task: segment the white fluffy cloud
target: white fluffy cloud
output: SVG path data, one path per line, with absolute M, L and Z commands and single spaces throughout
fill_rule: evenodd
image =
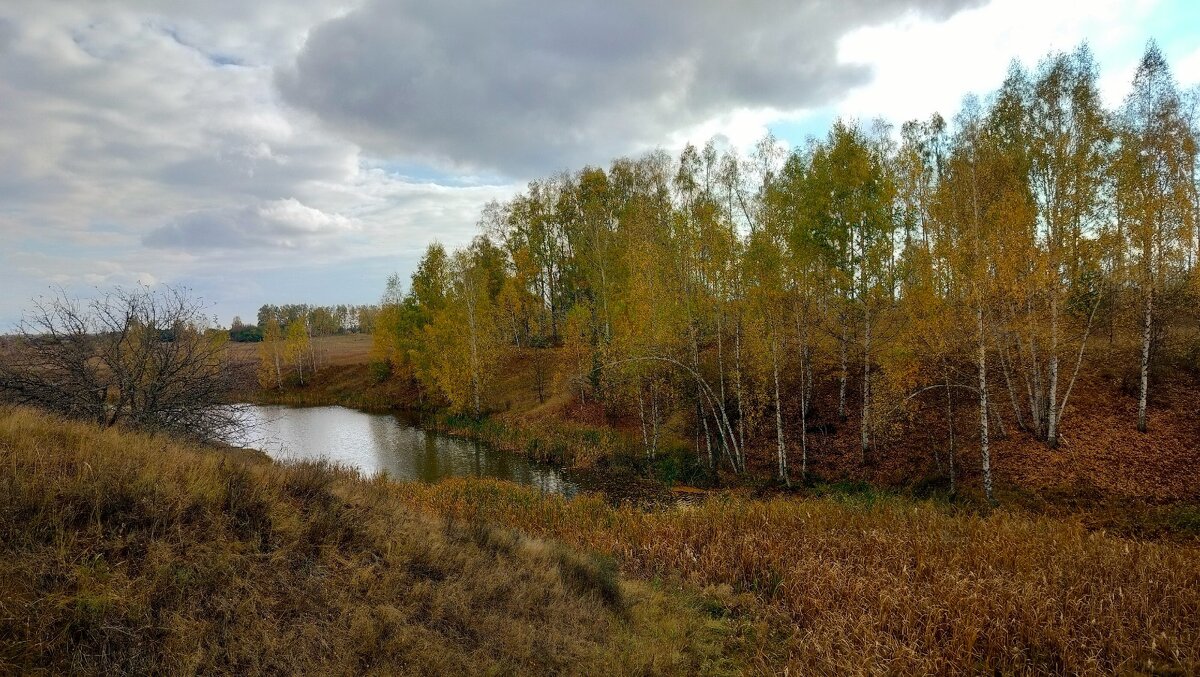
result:
M 912 14 L 892 24 L 862 28 L 843 37 L 838 45 L 841 60 L 870 67 L 876 76 L 868 83 L 855 89 L 836 106 L 840 113 L 866 118 L 884 116 L 896 122 L 924 118 L 936 111 L 948 116 L 957 110 L 965 93 L 985 94 L 1000 86 L 1013 59 L 1031 66 L 1051 51 L 1070 51 L 1086 40 L 1102 61 L 1104 94 L 1114 105 L 1125 94 L 1134 59 L 1147 38 L 1142 23 L 1157 3 L 1153 0 L 1093 0 L 1086 3 L 1037 0 L 1004 0 L 967 10 L 939 23 Z
M 507 185 L 448 188 L 426 179 L 412 180 L 384 170 L 356 144 L 321 129 L 317 122 L 281 103 L 273 83 L 274 67 L 294 57 L 311 25 L 347 9 L 316 2 L 307 4 L 235 3 L 131 2 L 61 2 L 13 7 L 0 1 L 0 283 L 0 331 L 11 324 L 28 298 L 54 284 L 75 288 L 153 280 L 186 283 L 234 270 L 242 280 L 274 268 L 317 267 L 390 254 L 404 261 L 436 231 L 455 243 L 465 240 L 481 204 L 513 190 Z M 383 278 L 346 280 L 346 298 L 365 302 L 376 295 Z M 263 301 L 215 298 L 219 309 Z
M 290 198 L 237 209 L 223 209 L 203 210 L 187 214 L 149 233 L 143 240 L 147 246 L 188 251 L 217 250 L 294 250 L 316 246 L 338 247 L 338 236 L 359 228 L 353 220 L 341 215 L 325 213 Z

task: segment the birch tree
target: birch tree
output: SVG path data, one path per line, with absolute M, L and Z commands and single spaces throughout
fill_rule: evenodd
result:
M 1196 143 L 1182 107 L 1182 101 L 1161 51 L 1152 42 L 1148 47 L 1134 76 L 1133 87 L 1121 111 L 1119 126 L 1120 149 L 1116 169 L 1117 199 L 1121 202 L 1120 217 L 1125 220 L 1122 230 L 1128 234 L 1136 281 L 1142 298 L 1137 427 L 1142 432 L 1147 431 L 1152 356 L 1155 333 L 1156 299 L 1164 290 L 1172 274 L 1181 268 L 1186 256 L 1186 242 L 1194 226 L 1195 210 L 1192 172 L 1196 162 Z

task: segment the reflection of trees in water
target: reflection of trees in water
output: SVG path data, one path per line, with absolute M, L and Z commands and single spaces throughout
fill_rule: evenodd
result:
M 255 424 L 245 439 L 255 443 L 243 445 L 262 449 L 275 458 L 301 459 L 327 457 L 355 467 L 367 475 L 383 472 L 392 480 L 433 482 L 448 476 L 492 477 L 535 487 L 544 492 L 572 495 L 577 490 L 559 470 L 492 448 L 481 442 L 450 437 L 420 428 L 393 416 L 368 414 L 338 407 L 291 408 L 254 406 L 247 409 Z
M 425 443 L 424 448 L 425 452 L 424 457 L 424 462 L 420 479 L 427 481 L 433 481 L 440 479 L 441 475 L 439 467 L 440 455 L 438 447 L 438 436 L 432 432 L 426 431 L 424 438 Z
M 410 478 L 414 475 L 414 463 L 408 454 L 398 452 L 413 443 L 408 430 L 395 424 L 388 416 L 368 416 L 372 444 L 371 455 L 375 460 L 376 466 L 375 471 L 384 471 L 390 479 L 402 480 Z M 365 415 L 358 412 L 352 412 L 357 415 Z

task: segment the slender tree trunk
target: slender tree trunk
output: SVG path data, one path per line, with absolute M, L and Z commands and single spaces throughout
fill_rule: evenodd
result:
M 318 371 L 315 347 L 311 330 L 307 322 L 305 325 L 306 334 L 308 341 L 309 351 L 312 368 L 311 372 L 315 375 Z
M 1080 344 L 1073 370 L 1057 414 L 1060 425 L 1076 381 L 1089 336 L 1093 327 L 1094 317 L 1102 299 L 1098 296 L 1089 315 L 1087 324 L 1083 335 Z
M 1027 429 L 1019 406 L 1016 394 L 1011 378 L 1006 356 L 1008 351 L 1007 341 L 999 340 L 1002 341 L 999 353 L 1002 370 L 1014 415 L 1019 429 L 1023 430 Z
M 706 447 L 708 466 L 709 471 L 712 472 L 716 470 L 716 460 L 707 415 L 703 413 L 703 408 L 701 410 L 703 425 L 704 436 Z
M 843 319 L 842 333 L 840 339 L 840 365 L 838 416 L 839 420 L 844 422 L 847 418 L 846 413 L 846 393 L 848 377 L 847 346 L 849 338 L 848 335 L 848 327 Z
M 988 429 L 988 401 L 984 312 L 983 275 L 983 269 L 976 271 L 975 291 L 977 295 L 976 304 L 977 353 L 980 429 L 981 463 L 985 495 L 989 503 L 994 503 L 992 481 L 990 451 Z M 975 235 L 974 250 L 977 265 L 981 256 L 980 215 L 975 167 L 972 162 L 972 197 Z
M 956 481 L 955 458 L 954 448 L 951 448 L 948 461 L 949 477 L 950 486 L 949 490 L 952 497 L 956 495 Z
M 719 395 L 722 408 L 726 406 L 725 369 L 723 347 L 723 319 L 724 313 L 721 309 L 717 314 L 718 379 L 719 383 Z M 718 438 L 724 452 L 727 456 L 731 456 L 731 451 L 723 435 Z M 733 460 L 734 472 L 737 473 L 741 470 L 737 467 L 736 459 L 730 459 Z
M 977 352 L 979 388 L 980 424 L 980 437 L 982 470 L 985 495 L 989 502 L 994 503 L 988 428 L 988 400 L 986 362 L 986 353 L 983 310 L 981 305 L 976 308 L 977 332 L 978 343 Z
M 604 335 L 606 342 L 611 341 L 612 337 L 611 324 L 611 317 L 609 309 L 608 292 L 605 268 L 602 260 L 599 265 L 601 280 L 602 297 L 603 309 L 605 317 L 604 326 Z
M 726 395 L 723 344 L 723 310 L 717 313 L 717 346 L 719 390 L 721 401 L 724 404 L 726 400 Z
M 808 382 L 808 375 L 811 369 L 809 362 L 807 330 L 807 325 L 801 333 L 802 344 L 800 353 L 801 361 L 801 395 L 800 399 L 801 419 L 801 445 L 802 457 L 801 474 L 802 480 L 807 480 L 807 411 L 809 402 L 811 383 Z
M 782 419 L 780 389 L 778 349 L 778 339 L 772 336 L 772 354 L 774 385 L 775 412 L 778 452 L 778 466 L 779 478 L 784 481 L 785 485 L 790 488 L 790 477 L 788 471 L 786 449 Z
M 738 413 L 738 444 L 737 457 L 741 471 L 745 472 L 745 458 L 743 452 L 745 446 L 743 404 L 743 391 L 741 361 L 741 318 L 739 317 L 735 327 L 735 369 L 736 391 L 736 401 Z
M 993 397 L 989 402 L 991 413 L 995 423 L 997 436 L 998 439 L 1007 439 L 1007 431 L 1001 415 L 999 406 L 995 402 Z
M 1153 296 L 1153 287 L 1148 284 L 1145 299 L 1142 333 L 1142 345 L 1140 365 L 1140 385 L 1137 428 L 1142 433 L 1147 432 L 1147 412 L 1152 330 Z
M 955 441 L 953 401 L 950 384 L 950 374 L 948 366 L 943 356 L 943 378 L 945 387 L 946 403 L 946 416 L 948 431 L 948 454 L 951 459 L 954 455 Z M 935 451 L 935 459 L 938 465 L 939 473 L 942 468 L 940 457 Z
M 549 299 L 551 327 L 551 335 L 554 339 L 558 339 L 558 327 L 557 322 L 558 318 L 557 307 L 557 303 L 554 279 L 554 267 L 552 263 L 547 270 L 547 290 Z
M 698 456 L 700 452 L 700 442 L 699 433 L 702 429 L 706 448 L 706 454 L 710 468 L 713 468 L 713 458 L 711 438 L 703 405 L 703 395 L 697 387 L 695 406 L 697 419 L 701 429 L 697 431 L 696 449 Z M 691 353 L 691 363 L 693 371 L 698 375 L 700 371 L 697 330 L 690 300 L 684 302 L 687 312 L 688 328 Z
M 1057 279 L 1051 293 L 1051 343 L 1049 349 L 1049 379 L 1046 416 L 1047 420 L 1047 443 L 1052 449 L 1058 446 L 1057 390 L 1058 386 L 1058 312 Z
M 871 346 L 871 321 L 869 308 L 865 308 L 864 321 L 863 362 L 862 409 L 861 434 L 861 461 L 866 464 L 870 440 L 871 374 L 870 364 Z
M 1022 373 L 1025 381 L 1027 396 L 1030 406 L 1030 415 L 1035 435 L 1040 438 L 1042 434 L 1041 418 L 1039 413 L 1036 392 L 1040 385 L 1036 381 L 1036 356 L 1031 342 L 1028 361 Z M 1018 331 L 1017 336 L 1018 354 L 1025 363 L 1025 351 Z

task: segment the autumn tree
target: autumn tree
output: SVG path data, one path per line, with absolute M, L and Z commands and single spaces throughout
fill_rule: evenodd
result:
M 260 343 L 258 349 L 260 361 L 257 373 L 259 383 L 264 387 L 273 386 L 282 391 L 283 384 L 282 365 L 284 349 L 282 332 L 278 322 L 273 316 L 268 316 L 263 329 L 263 339 Z
M 1144 433 L 1147 428 L 1152 354 L 1156 324 L 1156 301 L 1186 263 L 1187 242 L 1195 225 L 1194 182 L 1197 143 L 1184 113 L 1183 104 L 1165 59 L 1156 44 L 1150 43 L 1135 73 L 1132 90 L 1121 109 L 1118 131 L 1120 147 L 1115 170 L 1119 226 L 1128 243 L 1131 254 L 1131 277 L 1139 287 L 1142 300 L 1137 428 Z
M 429 324 L 424 327 L 424 349 L 429 364 L 427 376 L 445 395 L 454 410 L 480 417 L 484 408 L 484 392 L 500 355 L 501 341 L 496 327 L 493 277 L 491 268 L 491 244 L 483 237 L 477 238 L 470 249 L 457 252 L 448 262 L 446 270 L 448 285 L 440 308 L 436 309 Z
M 287 325 L 285 330 L 283 350 L 286 362 L 295 367 L 298 381 L 302 386 L 305 382 L 304 370 L 304 363 L 311 351 L 311 341 L 306 327 L 303 321 L 296 320 Z
M 208 441 L 225 440 L 244 429 L 246 422 L 238 409 L 225 406 L 237 376 L 227 353 L 228 333 L 213 329 L 201 301 L 178 287 L 115 288 L 86 301 L 63 294 L 36 300 L 19 325 L 12 342 L 0 355 L 0 397 L 108 426 L 127 425 Z

